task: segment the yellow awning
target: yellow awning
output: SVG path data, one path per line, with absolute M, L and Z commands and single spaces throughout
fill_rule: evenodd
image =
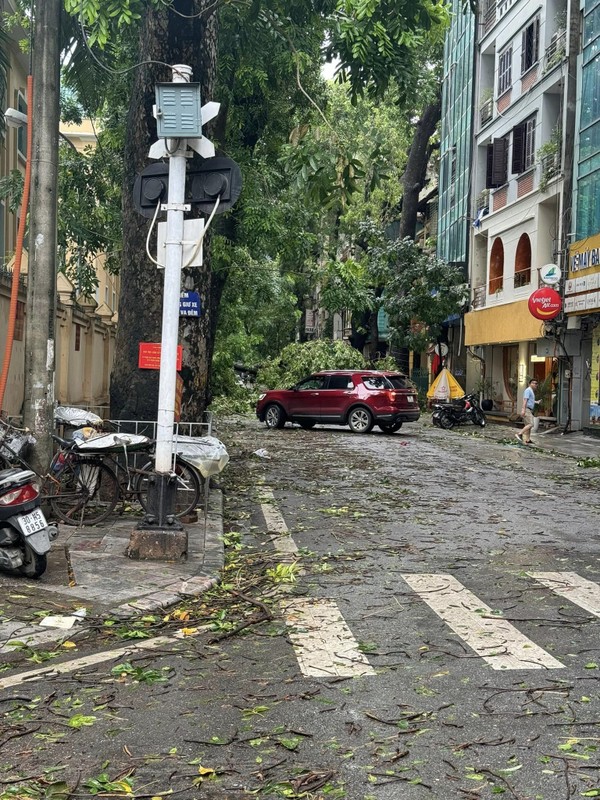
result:
M 536 340 L 544 336 L 543 323 L 531 315 L 528 308 L 528 300 L 523 300 L 512 303 L 481 309 L 467 313 L 464 318 L 465 328 L 465 346 L 511 343 L 529 340 Z

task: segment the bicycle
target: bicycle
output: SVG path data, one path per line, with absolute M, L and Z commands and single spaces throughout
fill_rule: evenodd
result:
M 113 512 L 119 501 L 133 500 L 138 502 L 145 512 L 148 507 L 148 497 L 149 480 L 153 472 L 153 465 L 150 460 L 140 468 L 129 464 L 126 452 L 124 463 L 119 462 L 117 455 L 123 450 L 132 449 L 148 453 L 154 444 L 151 440 L 136 448 L 121 446 L 112 451 L 104 449 L 95 451 L 77 452 L 77 442 L 62 439 L 54 434 L 53 438 L 59 445 L 59 450 L 53 461 L 56 474 L 50 484 L 48 497 L 53 513 L 67 524 L 92 525 L 103 521 Z M 180 458 L 176 456 L 173 471 L 177 479 L 174 514 L 178 517 L 188 516 L 197 507 L 201 494 L 201 480 L 196 470 Z
M 113 512 L 120 500 L 138 502 L 144 511 L 148 508 L 147 498 L 149 479 L 153 472 L 153 464 L 149 460 L 140 468 L 129 464 L 127 457 L 127 437 L 121 437 L 123 443 L 111 452 L 105 449 L 89 450 L 85 453 L 77 451 L 78 442 L 52 435 L 59 448 L 53 457 L 47 475 L 41 476 L 42 486 L 42 499 L 48 501 L 54 515 L 69 525 L 93 525 L 103 521 Z M 175 516 L 180 517 L 188 516 L 197 506 L 202 492 L 201 479 L 197 470 L 180 457 L 176 457 L 174 467 L 177 483 L 175 498 Z M 0 469 L 17 465 L 27 469 L 31 468 L 24 456 L 28 447 L 36 442 L 27 429 L 20 429 L 0 420 Z M 128 448 L 148 454 L 154 443 L 144 437 L 145 441 L 140 445 Z M 123 464 L 118 457 L 122 451 L 125 456 Z

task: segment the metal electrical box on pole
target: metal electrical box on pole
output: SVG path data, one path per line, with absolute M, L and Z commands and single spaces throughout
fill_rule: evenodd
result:
M 241 175 L 238 165 L 230 159 L 215 158 L 214 144 L 202 136 L 202 125 L 218 113 L 219 104 L 212 102 L 201 107 L 200 84 L 190 83 L 191 69 L 185 65 L 174 65 L 173 82 L 157 84 L 155 113 L 159 138 L 150 148 L 149 157 L 156 159 L 168 158 L 168 163 L 151 164 L 136 177 L 133 194 L 134 203 L 139 213 L 153 222 L 166 211 L 166 224 L 160 223 L 158 252 L 155 264 L 164 270 L 164 284 L 155 465 L 154 473 L 149 477 L 148 506 L 145 519 L 132 534 L 128 551 L 131 557 L 176 560 L 187 555 L 187 536 L 175 515 L 175 500 L 178 478 L 174 470 L 174 425 L 176 417 L 177 354 L 181 297 L 181 273 L 183 267 L 202 264 L 202 240 L 205 228 L 203 220 L 184 220 L 184 214 L 194 206 L 206 214 L 220 213 L 232 207 L 241 192 Z M 187 162 L 193 155 L 194 150 L 204 158 L 200 169 L 188 174 Z M 200 296 L 187 300 L 186 315 L 200 308 Z

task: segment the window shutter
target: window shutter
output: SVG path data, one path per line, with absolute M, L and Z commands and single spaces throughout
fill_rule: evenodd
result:
M 512 174 L 521 174 L 524 170 L 525 142 L 525 125 L 521 124 L 513 129 L 512 170 Z
M 492 187 L 498 187 L 504 185 L 507 179 L 506 158 L 507 154 L 506 147 L 507 143 L 505 138 L 492 140 Z
M 527 58 L 527 47 L 528 33 L 529 29 L 527 27 L 522 33 L 521 58 L 521 75 L 528 69 Z
M 536 63 L 539 59 L 539 50 L 540 28 L 540 20 L 541 19 L 537 18 L 534 23 L 534 33 L 533 52 L 533 56 L 532 63 Z
M 493 151 L 493 145 L 489 144 L 487 147 L 487 152 L 486 175 L 486 182 L 485 187 L 489 189 L 490 188 L 494 188 L 492 181 L 492 173 Z

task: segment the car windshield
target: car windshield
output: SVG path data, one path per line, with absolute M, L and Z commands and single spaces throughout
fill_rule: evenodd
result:
M 392 384 L 395 389 L 407 389 L 414 390 L 415 386 L 409 378 L 403 375 L 398 374 L 394 375 L 387 376 L 389 380 Z
M 392 385 L 385 376 L 362 376 L 362 380 L 365 387 L 370 390 L 376 390 L 389 389 L 393 388 Z

